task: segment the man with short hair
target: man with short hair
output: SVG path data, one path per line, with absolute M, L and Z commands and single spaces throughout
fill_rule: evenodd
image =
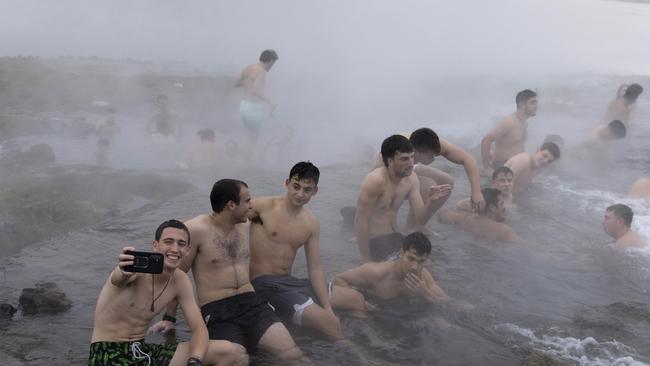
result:
M 634 83 L 631 85 L 624 87 L 624 91 L 621 96 L 621 90 L 620 88 L 616 99 L 610 102 L 607 109 L 605 121 L 619 120 L 629 129 L 631 120 L 636 109 L 636 102 L 638 98 L 643 91 L 643 87 L 638 84 Z
M 432 129 L 424 127 L 417 129 L 410 134 L 401 134 L 409 139 L 413 147 L 414 153 L 414 171 L 420 182 L 421 195 L 424 202 L 427 203 L 428 189 L 433 185 L 449 184 L 453 190 L 454 179 L 448 174 L 436 168 L 429 166 L 434 160 L 436 156 L 441 156 L 453 163 L 464 166 L 470 185 L 470 201 L 472 209 L 479 210 L 484 206 L 484 200 L 480 193 L 480 172 L 476 161 L 470 154 L 459 147 L 439 137 Z M 407 220 L 407 230 L 420 230 L 429 220 L 431 216 L 423 218 L 422 222 L 415 222 L 412 209 Z M 432 202 L 432 216 L 447 200 L 450 195 L 446 195 Z M 379 155 L 374 163 L 373 169 L 380 168 L 383 164 Z
M 188 277 L 184 272 L 177 269 L 182 259 L 190 249 L 190 235 L 188 229 L 182 222 L 175 220 L 164 221 L 157 229 L 152 246 L 152 251 L 163 255 L 163 272 L 159 274 L 136 273 L 127 271 L 126 266 L 133 266 L 135 257 L 126 251 L 135 251 L 134 247 L 124 247 L 118 258 L 118 265 L 112 272 L 101 291 L 97 303 L 88 364 L 92 366 L 113 365 L 175 365 L 228 364 L 246 364 L 246 355 L 229 346 L 227 342 L 213 341 L 208 342 L 208 333 L 195 300 L 191 283 Z M 192 333 L 191 341 L 179 344 L 166 345 L 146 344 L 144 340 L 150 322 L 171 300 L 180 303 Z
M 431 242 L 422 232 L 415 232 L 405 236 L 398 259 L 376 263 L 367 263 L 336 275 L 332 281 L 332 293 L 331 300 L 332 306 L 339 310 L 351 311 L 354 315 L 365 316 L 367 311 L 375 310 L 375 306 L 367 302 L 366 299 L 391 300 L 405 295 L 419 297 L 431 302 L 446 303 L 450 297 L 440 288 L 429 271 L 425 267 L 431 252 Z
M 513 193 L 519 193 L 523 191 L 529 186 L 532 181 L 542 170 L 555 161 L 559 159 L 561 155 L 559 147 L 554 142 L 546 142 L 533 154 L 523 152 L 516 155 L 507 161 L 505 165 L 512 170 L 514 178 Z
M 277 54 L 274 50 L 268 49 L 261 53 L 258 63 L 246 66 L 241 72 L 234 86 L 244 88 L 244 92 L 240 105 L 240 115 L 243 123 L 248 132 L 248 141 L 249 143 L 246 161 L 249 162 L 252 156 L 259 134 L 260 128 L 266 114 L 272 114 L 276 107 L 275 103 L 265 94 L 266 75 L 270 70 L 279 58 Z
M 506 209 L 513 207 L 512 198 L 512 191 L 514 178 L 512 170 L 505 165 L 494 170 L 491 183 L 491 187 L 500 191 L 501 198 L 503 198 Z M 464 211 L 471 212 L 473 211 L 471 206 L 470 199 L 468 198 L 458 202 L 455 207 L 459 210 Z
M 527 138 L 528 119 L 536 115 L 538 103 L 537 97 L 537 93 L 529 89 L 518 92 L 515 98 L 517 110 L 513 113 L 505 118 L 481 140 L 481 152 L 484 170 L 487 176 L 491 176 L 494 170 L 519 153 L 523 152 Z M 492 143 L 494 143 L 494 151 L 491 152 Z
M 230 341 L 238 348 L 251 350 L 257 345 L 288 362 L 301 364 L 307 362 L 286 328 L 277 317 L 268 303 L 258 296 L 249 280 L 249 239 L 250 223 L 248 219 L 251 209 L 251 197 L 246 182 L 233 179 L 221 179 L 214 184 L 210 196 L 213 213 L 196 216 L 186 222 L 193 239 L 193 246 L 179 268 L 187 271 L 191 268 L 196 285 L 196 291 L 201 311 L 209 332 L 210 339 Z M 167 314 L 175 314 L 175 303 L 167 307 Z M 174 325 L 163 322 L 162 326 L 166 329 L 172 329 Z
M 320 222 L 305 206 L 318 191 L 319 169 L 310 162 L 299 162 L 292 167 L 285 183 L 287 192 L 285 196 L 259 197 L 252 201 L 251 225 L 250 230 L 251 256 L 250 274 L 256 293 L 271 305 L 283 320 L 318 330 L 332 340 L 343 339 L 339 320 L 332 311 L 321 263 L 319 246 Z M 300 279 L 290 276 L 297 251 L 304 247 L 309 279 Z
M 381 147 L 381 155 L 384 166 L 371 171 L 363 180 L 357 202 L 357 207 L 355 217 L 355 228 L 356 238 L 363 262 L 375 261 L 381 261 L 400 250 L 404 237 L 398 230 L 397 221 L 397 212 L 404 201 L 408 200 L 417 223 L 432 216 L 437 208 L 435 201 L 450 194 L 451 188 L 450 184 L 432 185 L 425 193 L 426 203 L 422 200 L 419 178 L 412 174 L 414 163 L 414 152 L 412 144 L 406 137 L 399 135 L 392 135 L 384 140 Z
M 522 243 L 523 239 L 519 237 L 511 227 L 503 223 L 506 216 L 506 212 L 504 200 L 498 190 L 493 188 L 484 188 L 482 193 L 486 201 L 486 206 L 484 210 L 477 215 L 465 211 L 445 209 L 440 211 L 438 215 L 439 221 L 443 223 L 460 225 L 465 230 L 477 236 L 490 240 L 518 243 Z
M 602 225 L 605 232 L 611 237 L 616 240 L 614 247 L 620 249 L 624 249 L 630 247 L 642 247 L 646 245 L 647 239 L 631 229 L 631 225 L 633 218 L 633 211 L 627 205 L 621 204 L 615 204 L 607 207 L 604 217 Z

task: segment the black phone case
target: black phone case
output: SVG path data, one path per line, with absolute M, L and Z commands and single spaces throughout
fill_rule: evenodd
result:
M 130 266 L 125 266 L 123 271 L 131 272 L 146 273 L 159 274 L 163 272 L 163 268 L 164 256 L 160 253 L 137 251 L 126 251 L 125 254 L 129 254 L 134 256 L 134 265 Z

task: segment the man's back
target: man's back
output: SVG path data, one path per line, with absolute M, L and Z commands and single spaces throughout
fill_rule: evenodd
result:
M 196 217 L 186 222 L 191 234 L 193 256 L 187 256 L 193 259 L 191 264 L 184 261 L 183 265 L 184 269 L 191 267 L 197 288 L 197 295 L 201 306 L 213 301 L 229 297 L 238 294 L 253 291 L 249 276 L 249 222 L 236 224 L 230 233 L 225 233 L 215 225 L 212 216 L 203 214 Z
M 498 132 L 498 136 L 495 140 L 494 152 L 493 153 L 493 160 L 498 161 L 506 161 L 512 157 L 524 151 L 524 147 L 527 137 L 527 128 L 528 124 L 526 121 L 520 122 L 515 112 L 502 120 L 496 130 Z
M 244 87 L 245 93 L 242 99 L 254 102 L 264 102 L 257 95 L 262 94 L 265 85 L 267 72 L 259 62 L 245 67 L 242 71 L 240 78 L 240 84 L 237 85 Z
M 254 199 L 253 208 L 258 216 L 253 218 L 250 231 L 251 249 L 251 278 L 255 278 L 261 275 L 269 274 L 282 275 L 289 275 L 297 252 L 315 233 L 318 221 L 308 209 L 301 207 L 297 215 L 291 215 L 282 205 L 286 197 L 262 197 Z

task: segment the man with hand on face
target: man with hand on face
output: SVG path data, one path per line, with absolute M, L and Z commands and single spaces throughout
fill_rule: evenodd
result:
M 260 298 L 250 282 L 249 271 L 250 247 L 249 243 L 251 196 L 246 183 L 236 179 L 221 179 L 214 184 L 210 196 L 212 213 L 199 215 L 187 221 L 187 225 L 192 236 L 193 245 L 183 260 L 180 268 L 188 272 L 191 267 L 196 285 L 196 291 L 203 318 L 207 326 L 210 339 L 226 341 L 233 347 L 245 353 L 245 349 L 251 350 L 258 346 L 278 357 L 286 364 L 309 364 L 285 327 L 280 321 L 266 301 Z M 170 303 L 165 314 L 172 315 L 176 313 L 176 303 Z M 173 329 L 173 324 L 164 320 L 157 325 L 168 330 Z
M 392 300 L 406 295 L 419 297 L 431 302 L 446 303 L 450 297 L 440 288 L 428 270 L 424 266 L 428 260 L 431 252 L 431 242 L 423 233 L 415 232 L 405 237 L 398 259 L 376 263 L 367 263 L 336 275 L 332 281 L 332 293 L 331 298 L 332 306 L 338 310 L 345 310 L 350 311 L 357 316 L 365 316 L 367 312 L 375 310 L 376 306 L 366 301 L 369 298 L 379 300 Z
M 251 282 L 259 296 L 270 304 L 283 320 L 318 330 L 332 340 L 343 339 L 339 320 L 332 311 L 321 263 L 319 244 L 320 222 L 305 206 L 318 191 L 319 169 L 310 162 L 299 162 L 293 166 L 285 183 L 287 192 L 285 196 L 259 197 L 252 201 L 250 236 L 251 248 L 251 265 L 250 270 Z M 304 247 L 309 279 L 300 279 L 290 276 L 297 251 Z
M 605 232 L 611 237 L 616 240 L 614 247 L 618 249 L 624 249 L 628 247 L 642 247 L 646 245 L 647 239 L 631 229 L 631 225 L 633 217 L 633 212 L 630 207 L 623 204 L 615 204 L 607 208 L 604 217 L 602 225 Z
M 481 140 L 481 152 L 485 175 L 489 177 L 493 175 L 493 170 L 503 165 L 512 157 L 524 151 L 524 147 L 527 137 L 528 119 L 536 115 L 538 102 L 536 93 L 528 89 L 519 92 L 516 96 L 516 102 L 517 110 L 513 113 L 505 118 Z M 492 143 L 494 143 L 494 151 L 491 152 Z
M 414 150 L 410 141 L 402 135 L 392 135 L 384 140 L 381 147 L 381 155 L 384 166 L 373 170 L 364 178 L 358 198 L 355 219 L 355 227 L 356 239 L 359 246 L 362 262 L 372 261 L 377 262 L 385 259 L 400 250 L 404 237 L 398 230 L 397 221 L 397 212 L 404 201 L 408 200 L 416 222 L 422 222 L 426 219 L 430 218 L 438 207 L 436 201 L 448 195 L 451 191 L 451 185 L 447 184 L 430 186 L 425 192 L 427 195 L 426 204 L 421 195 L 420 182 L 416 175 L 412 174 L 414 167 Z
M 519 193 L 525 190 L 536 176 L 545 168 L 555 161 L 559 159 L 561 155 L 559 147 L 554 142 L 545 142 L 536 152 L 532 154 L 524 152 L 516 155 L 507 161 L 505 165 L 513 171 L 514 180 L 513 193 Z
M 134 265 L 134 256 L 126 252 L 136 250 L 132 247 L 124 247 L 118 258 L 118 264 L 107 280 L 99 296 L 97 303 L 88 364 L 92 366 L 133 365 L 223 365 L 222 360 L 235 359 L 242 356 L 225 342 L 213 341 L 208 342 L 208 333 L 195 300 L 191 283 L 187 275 L 177 268 L 190 247 L 190 237 L 188 229 L 182 222 L 175 220 L 164 221 L 157 229 L 152 246 L 153 251 L 164 255 L 163 270 L 162 274 L 152 274 L 128 272 L 125 267 Z M 178 344 L 167 345 L 147 344 L 144 340 L 150 322 L 171 300 L 180 303 L 192 333 L 191 341 Z

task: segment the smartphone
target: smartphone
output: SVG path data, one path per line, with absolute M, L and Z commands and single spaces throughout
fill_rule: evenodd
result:
M 163 272 L 164 256 L 160 253 L 149 252 L 139 251 L 126 251 L 125 254 L 134 255 L 134 264 L 130 266 L 125 266 L 123 271 L 133 272 L 159 274 Z

